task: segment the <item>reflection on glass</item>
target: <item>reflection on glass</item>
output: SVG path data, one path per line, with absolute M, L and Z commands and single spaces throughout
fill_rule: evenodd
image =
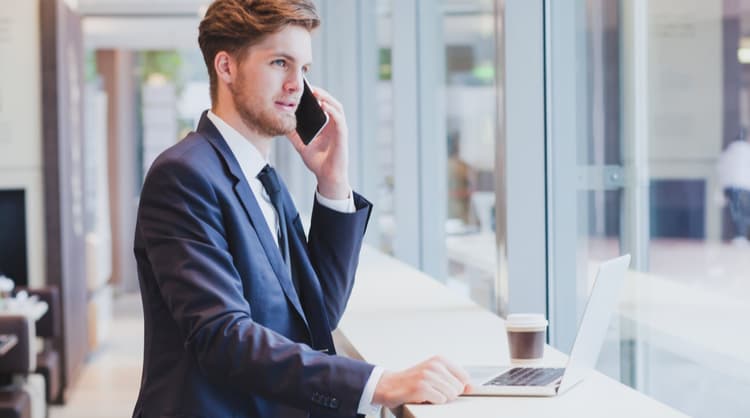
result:
M 500 93 L 498 69 L 496 65 L 497 44 L 496 7 L 503 3 L 490 0 L 443 0 L 438 3 L 437 12 L 435 25 L 437 34 L 432 38 L 418 40 L 418 48 L 430 50 L 421 54 L 439 60 L 433 64 L 422 64 L 429 67 L 440 66 L 438 73 L 445 75 L 435 93 L 439 114 L 421 115 L 427 120 L 441 125 L 439 138 L 422 138 L 424 147 L 445 146 L 446 202 L 446 218 L 438 220 L 445 228 L 447 261 L 447 268 L 436 270 L 447 271 L 446 284 L 457 292 L 465 294 L 489 309 L 495 310 L 494 276 L 497 269 L 494 216 L 495 196 L 495 148 L 497 133 L 497 98 Z M 380 173 L 378 207 L 379 247 L 392 255 L 399 232 L 396 228 L 393 199 L 394 189 L 393 97 L 391 60 L 393 24 L 394 2 L 390 0 L 377 0 L 378 75 L 377 96 L 378 120 L 378 161 Z M 424 202 L 425 211 L 435 202 Z
M 448 285 L 465 294 L 489 309 L 495 310 L 494 279 L 497 264 L 494 221 L 495 191 L 494 181 L 498 83 L 496 63 L 497 39 L 495 25 L 495 4 L 491 1 L 447 1 L 443 2 L 442 26 L 445 62 L 445 112 L 447 159 L 447 199 L 446 242 L 448 258 Z
M 142 175 L 145 175 L 153 161 L 160 153 L 183 137 L 196 127 L 200 116 L 210 102 L 208 77 L 200 50 L 196 49 L 180 51 L 175 50 L 163 51 L 137 51 L 137 72 L 140 85 L 140 109 L 142 134 Z
M 378 142 L 377 157 L 378 155 L 380 177 L 378 187 L 378 225 L 380 232 L 380 249 L 388 254 L 393 255 L 393 244 L 397 234 L 395 226 L 393 198 L 394 192 L 394 147 L 392 127 L 393 127 L 392 78 L 391 54 L 393 25 L 392 20 L 392 0 L 377 0 L 376 7 L 376 30 L 378 53 L 377 65 L 378 81 L 376 89 L 377 110 L 378 120 L 377 127 L 378 131 L 376 137 Z
M 743 398 L 750 392 L 750 343 L 744 331 L 750 310 L 750 248 L 747 244 L 750 201 L 747 194 L 736 191 L 750 189 L 750 146 L 743 133 L 750 122 L 750 69 L 743 61 L 750 21 L 737 2 L 657 0 L 627 2 L 597 0 L 574 2 L 580 12 L 574 26 L 579 36 L 573 46 L 554 39 L 551 48 L 565 48 L 567 58 L 552 61 L 552 80 L 572 67 L 583 76 L 576 85 L 576 100 L 570 109 L 550 109 L 567 120 L 574 118 L 579 125 L 575 139 L 551 143 L 552 163 L 548 175 L 554 198 L 550 203 L 550 229 L 572 248 L 576 271 L 565 270 L 566 256 L 554 258 L 551 269 L 559 287 L 569 277 L 579 277 L 577 297 L 558 292 L 554 306 L 576 306 L 580 314 L 598 261 L 629 251 L 634 257 L 621 304 L 599 362 L 600 370 L 694 417 L 740 417 L 749 414 Z M 576 213 L 553 214 L 565 199 L 574 199 Z M 572 171 L 576 180 L 566 183 L 559 180 Z M 565 248 L 553 248 L 559 256 Z

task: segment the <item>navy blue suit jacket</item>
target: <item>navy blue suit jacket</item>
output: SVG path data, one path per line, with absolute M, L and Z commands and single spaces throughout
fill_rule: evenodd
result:
M 156 158 L 144 182 L 138 212 L 134 246 L 145 319 L 144 364 L 140 391 L 134 417 L 266 417 L 355 416 L 361 395 L 373 365 L 335 355 L 331 335 L 343 313 L 351 291 L 361 245 L 371 209 L 370 203 L 355 193 L 356 213 L 339 213 L 315 203 L 307 239 L 286 187 L 282 186 L 289 234 L 291 269 L 303 294 L 298 295 L 284 261 L 240 166 L 221 135 L 204 113 L 197 130 Z

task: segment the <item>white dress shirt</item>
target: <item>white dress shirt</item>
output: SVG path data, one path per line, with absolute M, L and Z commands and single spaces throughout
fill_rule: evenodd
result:
M 254 145 L 237 131 L 215 114 L 209 110 L 207 116 L 219 131 L 237 160 L 254 196 L 257 200 L 272 236 L 279 238 L 278 231 L 279 226 L 278 215 L 265 189 L 257 176 L 266 164 L 270 165 L 268 161 L 268 155 L 264 156 Z M 375 415 L 379 414 L 381 406 L 372 403 L 375 388 L 383 372 L 382 368 L 375 366 L 366 384 L 359 402 L 358 413 L 366 415 Z M 320 204 L 338 212 L 353 213 L 356 209 L 351 190 L 347 199 L 337 200 L 329 199 L 323 196 L 316 189 L 316 199 Z M 280 244 L 275 240 L 277 246 Z
M 718 161 L 719 181 L 722 188 L 733 187 L 748 190 L 750 190 L 750 142 L 744 139 L 733 141 L 720 156 Z

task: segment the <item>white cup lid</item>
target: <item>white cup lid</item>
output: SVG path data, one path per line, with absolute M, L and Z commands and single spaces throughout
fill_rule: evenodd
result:
M 525 313 L 519 313 L 517 314 L 509 314 L 505 322 L 507 329 L 513 331 L 533 331 L 544 330 L 549 323 L 543 314 Z

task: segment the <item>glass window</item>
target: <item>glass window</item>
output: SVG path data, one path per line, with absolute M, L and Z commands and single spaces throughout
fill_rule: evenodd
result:
M 161 152 L 181 139 L 196 127 L 200 116 L 210 103 L 209 80 L 199 49 L 185 50 L 153 51 L 137 51 L 137 70 L 140 87 L 140 110 L 142 134 L 142 173 L 144 177 L 153 161 Z
M 393 242 L 397 235 L 394 210 L 394 184 L 395 180 L 394 163 L 392 66 L 393 0 L 376 0 L 377 74 L 377 85 L 375 90 L 377 115 L 377 152 L 379 176 L 377 203 L 376 207 L 379 233 L 379 249 L 393 256 L 394 252 Z
M 500 86 L 497 62 L 498 46 L 498 30 L 496 15 L 497 2 L 484 0 L 444 0 L 442 6 L 442 27 L 444 59 L 442 65 L 444 69 L 444 112 L 446 159 L 446 219 L 445 223 L 448 285 L 468 295 L 483 306 L 496 310 L 494 280 L 497 269 L 497 249 L 495 237 L 495 149 L 498 132 L 498 110 L 497 105 Z
M 750 247 L 747 240 L 750 215 L 750 144 L 744 130 L 750 119 L 747 57 L 750 21 L 737 2 L 660 0 L 638 1 L 581 0 L 574 2 L 550 2 L 549 36 L 549 166 L 548 171 L 550 278 L 550 315 L 554 329 L 552 343 L 568 351 L 599 261 L 624 253 L 634 255 L 620 304 L 613 318 L 609 338 L 599 359 L 599 369 L 631 386 L 690 415 L 698 417 L 739 417 L 748 414 L 742 398 L 750 391 L 750 356 L 744 330 L 750 304 L 746 296 L 750 288 Z
M 375 4 L 378 82 L 375 89 L 378 189 L 374 216 L 378 247 L 442 281 L 457 292 L 464 294 L 491 310 L 496 310 L 495 280 L 497 268 L 497 248 L 495 234 L 495 157 L 497 140 L 501 73 L 498 66 L 500 20 L 502 1 L 484 0 L 456 0 L 397 2 L 390 0 L 378 0 Z

